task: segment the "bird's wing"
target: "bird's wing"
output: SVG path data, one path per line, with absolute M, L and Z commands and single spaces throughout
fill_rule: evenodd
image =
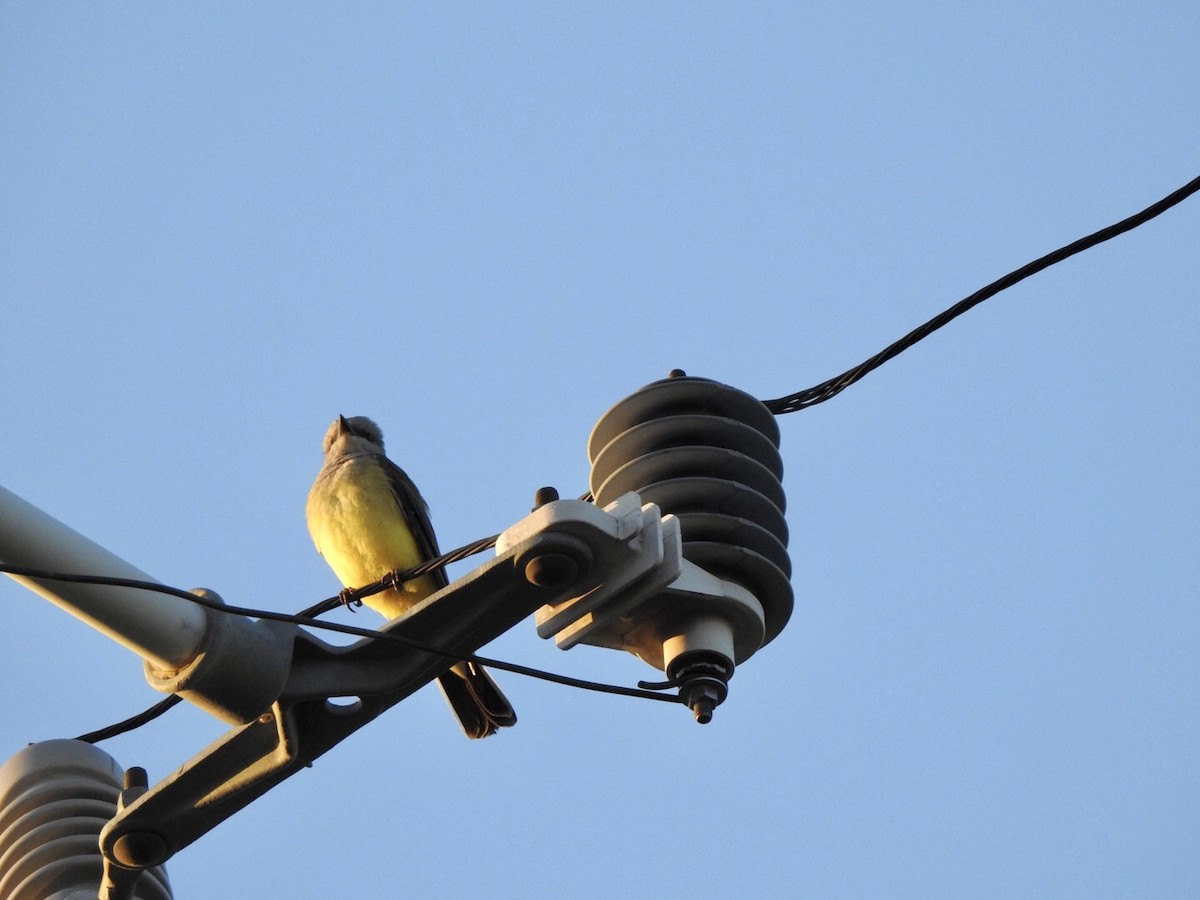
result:
M 441 555 L 430 517 L 428 506 L 410 477 L 398 466 L 389 459 L 382 457 L 383 468 L 401 512 L 407 520 L 423 559 L 431 559 Z M 448 578 L 443 567 L 431 574 L 440 587 L 448 584 Z

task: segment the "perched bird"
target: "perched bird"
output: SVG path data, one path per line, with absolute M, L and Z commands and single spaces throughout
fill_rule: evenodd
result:
M 413 567 L 440 554 L 426 504 L 409 476 L 385 455 L 381 428 L 367 417 L 337 417 L 324 436 L 324 463 L 307 498 L 306 515 L 308 529 L 318 550 L 345 587 L 359 587 L 376 581 L 391 571 Z M 439 677 L 439 685 L 468 738 L 484 738 L 517 721 L 513 708 L 486 671 L 475 663 L 461 662 Z M 447 584 L 444 568 L 363 599 L 365 603 L 391 620 Z

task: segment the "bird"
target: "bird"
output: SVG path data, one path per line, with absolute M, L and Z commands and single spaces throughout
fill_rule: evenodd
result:
M 385 455 L 382 429 L 367 416 L 337 417 L 327 430 L 323 441 L 324 461 L 306 500 L 306 522 L 316 548 L 347 589 L 376 582 L 393 570 L 411 568 L 440 555 L 428 507 L 409 475 Z M 438 678 L 439 687 L 468 738 L 485 738 L 517 722 L 512 706 L 485 669 L 472 661 L 459 662 Z M 362 602 L 391 620 L 449 583 L 443 567 L 367 598 Z

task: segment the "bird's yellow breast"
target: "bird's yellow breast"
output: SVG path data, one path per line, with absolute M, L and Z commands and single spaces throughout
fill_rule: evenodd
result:
M 347 460 L 317 482 L 310 493 L 306 511 L 310 532 L 317 547 L 345 587 L 359 587 L 378 580 L 390 571 L 412 567 L 424 561 L 420 548 L 386 474 L 380 466 L 370 459 Z M 398 615 L 436 590 L 436 582 L 427 576 L 407 583 L 401 591 L 389 590 L 364 599 L 365 603 L 388 617 Z

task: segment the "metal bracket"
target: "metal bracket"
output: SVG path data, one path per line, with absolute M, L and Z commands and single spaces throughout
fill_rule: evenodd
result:
M 681 700 L 693 710 L 699 722 L 710 721 L 713 708 L 725 699 L 735 664 L 749 658 L 764 642 L 767 624 L 762 602 L 745 587 L 714 575 L 683 558 L 680 520 L 674 515 L 663 516 L 657 504 L 642 504 L 637 493 L 622 494 L 603 510 L 593 509 L 594 516 L 608 516 L 623 534 L 638 535 L 637 539 L 611 547 L 602 563 L 610 578 L 592 591 L 575 594 L 539 610 L 536 616 L 538 635 L 554 639 L 563 650 L 581 643 L 628 651 L 668 675 L 668 681 L 655 687 L 679 687 Z M 546 516 L 555 516 L 557 503 L 547 508 Z
M 446 651 L 448 655 L 401 646 L 391 641 L 366 639 L 347 646 L 331 646 L 296 626 L 286 626 L 292 641 L 292 663 L 282 691 L 266 713 L 226 734 L 119 812 L 103 829 L 99 843 L 104 856 L 120 866 L 138 869 L 160 864 L 440 674 L 461 657 L 468 656 L 542 606 L 591 591 L 615 579 L 601 562 L 616 553 L 633 553 L 641 535 L 590 504 L 560 500 L 564 506 L 549 514 L 544 506 L 503 534 L 496 558 L 459 579 L 379 630 Z M 622 571 L 615 580 L 629 579 L 631 572 Z M 355 698 L 344 704 L 329 698 Z

